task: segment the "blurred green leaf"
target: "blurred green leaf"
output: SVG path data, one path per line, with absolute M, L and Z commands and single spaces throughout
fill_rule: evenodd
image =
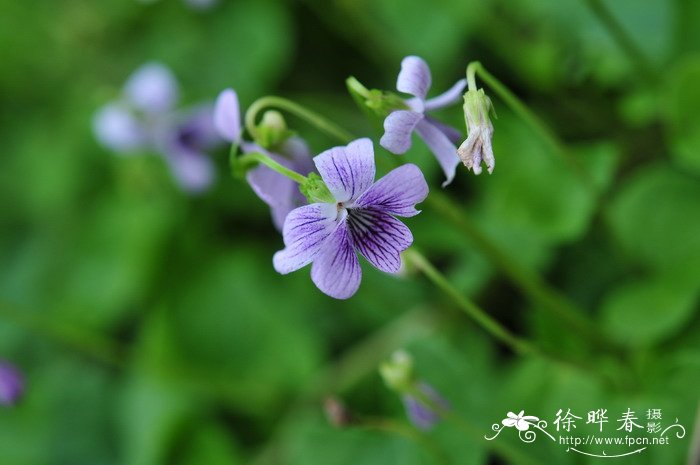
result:
M 631 346 L 649 345 L 673 334 L 684 325 L 692 314 L 698 296 L 695 291 L 688 292 L 686 287 L 677 283 L 671 278 L 653 278 L 637 281 L 616 289 L 609 294 L 602 304 L 601 309 L 601 317 L 604 328 L 608 335 L 622 343 Z
M 611 204 L 611 223 L 615 236 L 626 251 L 647 267 L 667 274 L 672 273 L 677 280 L 685 283 L 692 288 L 698 284 L 695 278 L 700 272 L 700 217 L 697 213 L 700 209 L 700 183 L 661 164 L 652 164 L 639 169 L 623 184 Z
M 274 272 L 271 265 L 271 252 L 250 246 L 238 248 L 235 252 L 220 255 L 190 277 L 190 284 L 181 290 L 173 303 L 171 327 L 182 359 L 193 366 L 227 378 L 239 393 L 238 407 L 253 415 L 263 415 L 282 401 L 283 396 L 309 378 L 320 362 L 320 345 L 311 320 L 307 319 L 309 302 L 307 291 L 316 290 L 310 286 L 306 290 L 294 291 L 284 282 L 285 278 Z
M 696 173 L 700 173 L 700 90 L 697 84 L 700 80 L 700 56 L 695 56 L 687 59 L 669 72 L 668 83 L 666 90 L 665 109 L 667 129 L 671 138 L 671 154 L 676 162 L 681 166 Z

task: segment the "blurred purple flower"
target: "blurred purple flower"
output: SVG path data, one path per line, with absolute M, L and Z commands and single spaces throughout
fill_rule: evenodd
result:
M 179 98 L 179 87 L 177 82 L 170 69 L 161 63 L 153 62 L 149 62 L 138 68 L 128 79 L 124 88 L 124 95 L 127 101 L 137 109 L 147 113 L 155 114 L 168 112 L 173 109 Z
M 0 360 L 0 405 L 14 405 L 19 399 L 23 393 L 24 389 L 24 384 L 23 377 L 17 369 L 7 362 Z
M 160 151 L 168 163 L 174 176 L 181 188 L 189 192 L 200 192 L 207 189 L 212 183 L 215 177 L 215 170 L 212 161 L 204 152 L 219 143 L 220 139 L 214 125 L 213 110 L 211 106 L 205 106 L 186 113 L 184 117 L 179 117 L 173 122 L 166 124 L 163 131 L 159 134 L 157 143 Z
M 428 116 L 426 112 L 439 109 L 455 103 L 459 100 L 466 85 L 466 79 L 461 79 L 446 92 L 436 97 L 426 100 L 427 93 L 432 83 L 430 69 L 424 60 L 416 56 L 408 56 L 402 60 L 401 69 L 397 81 L 397 90 L 415 96 L 405 101 L 409 109 L 399 109 L 391 112 L 384 121 L 385 132 L 380 141 L 381 146 L 395 154 L 404 154 L 411 146 L 411 137 L 414 129 L 433 153 L 445 173 L 446 179 L 442 186 L 449 184 L 455 176 L 456 168 L 460 161 L 457 155 L 456 143 L 462 138 L 459 131 Z
M 124 105 L 117 102 L 105 105 L 97 112 L 93 120 L 93 131 L 98 141 L 107 148 L 119 154 L 127 154 L 142 150 L 146 147 L 149 141 L 149 137 L 147 131 L 142 122 L 138 120 L 132 111 Z
M 126 154 L 144 150 L 150 150 L 160 153 L 169 165 L 175 179 L 183 190 L 194 193 L 203 191 L 210 186 L 215 176 L 214 165 L 204 152 L 221 142 L 214 126 L 213 107 L 202 107 L 185 112 L 176 112 L 175 107 L 179 98 L 178 84 L 170 70 L 163 64 L 150 62 L 137 69 L 127 80 L 120 100 L 107 104 L 97 112 L 93 120 L 93 130 L 98 141 L 107 148 L 121 154 Z
M 433 428 L 440 418 L 439 412 L 428 406 L 423 403 L 415 397 L 406 393 L 402 398 L 407 414 L 411 422 L 418 428 L 422 430 L 427 431 Z M 450 409 L 449 404 L 436 390 L 426 383 L 420 381 L 416 386 L 428 399 L 442 409 Z
M 185 3 L 191 8 L 203 10 L 208 9 L 214 6 L 218 3 L 218 0 L 185 0 Z
M 236 92 L 232 89 L 226 89 L 220 93 L 217 99 L 214 112 L 214 120 L 216 129 L 220 137 L 228 141 L 239 145 L 243 153 L 256 152 L 264 153 L 282 165 L 303 175 L 315 171 L 311 158 L 311 153 L 306 143 L 300 137 L 292 137 L 288 139 L 277 149 L 277 153 L 271 153 L 258 145 L 241 139 L 242 131 L 239 101 Z M 246 179 L 255 193 L 262 200 L 270 207 L 274 225 L 281 232 L 287 214 L 296 208 L 306 204 L 306 199 L 299 190 L 298 186 L 295 182 L 264 165 L 260 165 L 246 173 Z
M 284 223 L 283 234 L 285 248 L 274 255 L 273 264 L 278 273 L 286 274 L 312 263 L 311 278 L 321 291 L 334 298 L 343 299 L 351 297 L 358 289 L 361 279 L 361 271 L 356 252 L 360 253 L 375 267 L 385 272 L 396 273 L 401 265 L 400 253 L 411 245 L 413 238 L 410 230 L 394 216 L 410 217 L 420 213 L 414 207 L 428 195 L 428 186 L 420 170 L 414 164 L 406 164 L 393 170 L 376 182 L 373 146 L 369 138 L 355 140 L 347 146 L 335 147 L 313 158 L 317 170 L 334 199 L 333 203 L 315 203 L 297 208 L 288 214 Z

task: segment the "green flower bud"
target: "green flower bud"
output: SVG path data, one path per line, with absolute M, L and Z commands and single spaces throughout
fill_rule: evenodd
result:
M 256 142 L 262 147 L 268 149 L 279 146 L 283 142 L 293 135 L 294 133 L 287 128 L 286 122 L 282 114 L 274 110 L 269 110 L 264 113 L 260 124 L 258 125 L 256 133 Z
M 391 389 L 398 392 L 406 392 L 412 389 L 415 383 L 413 368 L 413 360 L 410 354 L 403 350 L 400 350 L 393 353 L 390 359 L 379 366 L 379 371 L 386 385 Z

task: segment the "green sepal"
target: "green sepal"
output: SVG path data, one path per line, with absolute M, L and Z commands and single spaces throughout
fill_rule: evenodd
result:
M 315 173 L 309 173 L 305 182 L 301 184 L 299 188 L 302 194 L 308 199 L 309 203 L 335 203 L 337 202 L 325 183 L 319 175 Z
M 368 89 L 363 85 L 354 77 L 349 77 L 346 81 L 347 88 L 352 97 L 365 114 L 374 119 L 378 117 L 382 119 L 394 110 L 409 109 L 403 98 L 391 92 L 374 89 Z
M 256 129 L 254 138 L 256 143 L 262 147 L 269 150 L 273 150 L 295 134 L 295 132 L 288 129 L 284 117 L 278 111 L 272 110 L 264 112 L 261 122 Z

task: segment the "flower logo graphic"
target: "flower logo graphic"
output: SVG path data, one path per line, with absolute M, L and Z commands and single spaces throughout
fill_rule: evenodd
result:
M 521 410 L 517 415 L 512 412 L 507 412 L 507 418 L 502 420 L 502 424 L 506 427 L 511 427 L 515 426 L 519 431 L 527 431 L 532 423 L 533 422 L 538 422 L 540 418 L 533 416 L 528 416 L 524 415 L 524 410 Z

